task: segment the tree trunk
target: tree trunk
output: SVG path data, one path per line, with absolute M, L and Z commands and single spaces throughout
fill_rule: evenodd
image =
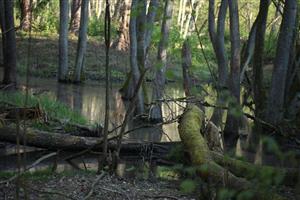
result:
M 16 37 L 14 23 L 14 2 L 12 1 L 1 0 L 0 2 L 1 10 L 1 21 L 2 36 L 3 46 L 4 68 L 3 84 L 16 86 Z
M 263 119 L 263 111 L 265 106 L 264 102 L 265 102 L 264 90 L 263 79 L 263 69 L 264 51 L 264 47 L 267 18 L 268 16 L 268 10 L 270 1 L 262 0 L 260 2 L 260 7 L 257 19 L 257 26 L 255 40 L 255 45 L 253 61 L 253 74 L 254 78 L 253 83 L 253 88 L 255 108 L 255 117 L 259 119 Z M 254 126 L 254 130 L 251 135 L 250 140 L 251 145 L 255 147 L 259 140 L 259 136 L 262 130 L 261 122 L 254 120 L 255 125 Z
M 183 44 L 182 49 L 182 61 L 183 79 L 183 87 L 185 92 L 185 96 L 190 97 L 188 96 L 192 96 L 192 90 L 193 84 L 191 78 L 191 73 L 190 69 L 192 65 L 192 58 L 190 46 L 189 41 L 190 40 L 186 39 Z
M 270 123 L 277 125 L 283 120 L 284 109 L 285 91 L 288 69 L 290 58 L 293 41 L 295 39 L 294 35 L 294 31 L 296 23 L 297 9 L 297 0 L 290 0 L 285 2 L 283 17 L 282 22 L 280 29 L 277 46 L 276 55 L 274 62 L 274 70 L 272 75 L 272 79 L 271 86 L 269 93 L 267 108 L 265 115 L 266 120 Z
M 120 11 L 121 13 L 120 25 L 119 26 L 118 35 L 119 35 L 117 40 L 113 46 L 115 46 L 117 50 L 121 51 L 125 51 L 128 50 L 130 44 L 129 33 L 129 25 L 130 7 L 130 0 L 124 0 L 124 1 L 121 5 Z
M 30 7 L 30 0 L 21 0 L 20 2 L 21 12 L 21 16 L 20 29 L 24 31 L 29 31 L 31 26 L 31 18 L 30 20 L 32 13 L 32 11 Z
M 137 41 L 137 18 L 136 13 L 138 6 L 138 0 L 132 0 L 131 8 L 130 27 L 130 61 L 132 77 L 132 84 L 129 84 L 128 87 L 136 88 L 140 78 L 140 70 L 138 65 L 137 52 L 138 48 Z M 136 114 L 140 114 L 144 113 L 144 99 L 141 88 L 139 88 L 137 96 Z
M 87 42 L 87 37 L 88 17 L 88 10 L 89 0 L 85 0 L 83 1 L 82 1 L 80 26 L 79 33 L 77 48 L 77 52 L 75 66 L 74 82 L 76 83 L 80 83 L 81 81 L 81 75 L 83 71 L 84 63 L 84 59 L 86 50 Z
M 62 82 L 66 82 L 68 79 L 68 25 L 69 5 L 69 1 L 67 0 L 60 0 L 60 19 L 59 38 L 59 62 L 58 77 L 58 81 Z
M 210 1 L 209 16 L 209 29 L 211 41 L 213 45 L 218 65 L 218 74 L 217 97 L 217 105 L 224 106 L 225 102 L 224 95 L 224 89 L 227 85 L 228 69 L 228 63 L 225 46 L 225 23 L 228 4 L 228 0 L 222 0 L 221 5 L 219 11 L 217 25 L 217 33 L 215 33 L 215 26 L 214 5 L 214 1 Z M 220 127 L 222 123 L 223 110 L 221 109 L 215 108 L 212 116 L 211 120 L 216 126 Z
M 235 147 L 237 142 L 238 136 L 239 127 L 240 119 L 239 121 L 240 109 L 240 40 L 239 23 L 238 0 L 228 0 L 229 9 L 230 17 L 230 28 L 231 50 L 231 65 L 229 81 L 229 86 L 230 92 L 232 96 L 232 100 L 229 104 L 229 108 L 226 121 L 224 132 L 224 136 L 225 144 L 227 147 L 226 149 Z
M 188 153 L 192 164 L 197 167 L 196 171 L 203 180 L 211 180 L 215 183 L 220 183 L 220 180 L 225 180 L 227 187 L 235 189 L 239 192 L 253 188 L 253 185 L 246 179 L 238 177 L 229 170 L 231 170 L 242 176 L 253 176 L 253 172 L 258 171 L 257 174 L 267 171 L 275 174 L 280 173 L 287 182 L 291 177 L 294 182 L 297 171 L 298 170 L 283 170 L 270 167 L 255 167 L 255 165 L 232 159 L 227 159 L 224 157 L 210 151 L 207 143 L 200 131 L 205 129 L 203 127 L 205 119 L 204 113 L 195 105 L 189 105 L 186 109 L 179 122 L 179 132 L 181 140 L 184 146 L 184 150 Z M 260 191 L 253 191 L 254 195 L 253 199 L 286 199 L 276 193 L 267 193 Z M 246 177 L 250 179 L 254 177 Z
M 150 112 L 150 120 L 155 121 L 163 121 L 162 110 L 162 104 L 161 102 L 157 102 L 157 100 L 161 100 L 163 97 L 165 82 L 165 73 L 167 65 L 167 50 L 169 35 L 169 33 L 172 21 L 173 1 L 174 0 L 166 0 L 165 2 L 164 15 L 161 30 L 161 37 L 158 49 L 158 53 L 157 58 L 158 66 L 156 66 L 156 73 L 155 78 L 153 83 L 152 102 L 155 104 L 151 107 Z
M 146 55 L 145 56 L 147 57 L 149 47 L 151 43 L 152 34 L 153 30 L 154 23 L 157 12 L 158 7 L 159 3 L 159 1 L 157 0 L 151 0 L 149 5 L 147 17 L 147 26 L 145 32 L 145 51 Z
M 81 11 L 82 4 L 82 0 L 73 0 L 72 3 L 71 12 L 71 16 L 70 27 L 69 29 L 71 33 L 77 34 L 79 30 L 80 25 Z

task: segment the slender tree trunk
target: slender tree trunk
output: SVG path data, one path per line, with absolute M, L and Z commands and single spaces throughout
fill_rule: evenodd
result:
M 60 20 L 59 39 L 59 62 L 58 77 L 58 81 L 60 81 L 64 82 L 68 80 L 68 26 L 69 6 L 69 1 L 67 0 L 60 0 Z
M 218 64 L 218 74 L 217 97 L 217 105 L 224 106 L 225 102 L 224 95 L 224 89 L 227 85 L 228 69 L 228 63 L 225 46 L 225 23 L 227 10 L 228 6 L 228 2 L 227 0 L 223 0 L 221 1 L 221 5 L 219 11 L 217 25 L 217 33 L 215 33 L 215 25 L 214 8 L 213 10 L 214 4 L 214 0 L 212 0 L 211 2 L 210 0 L 209 17 L 209 24 L 210 36 L 214 49 Z M 213 113 L 211 120 L 216 126 L 220 127 L 222 123 L 223 110 L 221 109 L 216 108 Z
M 114 20 L 118 20 L 119 18 L 119 16 L 121 12 L 122 4 L 124 4 L 126 0 L 117 0 L 115 4 L 115 7 L 113 17 Z
M 2 33 L 3 47 L 4 65 L 4 69 L 3 84 L 7 85 L 11 85 L 11 83 L 14 87 L 16 84 L 16 37 L 14 23 L 14 2 L 12 1 L 0 0 L 1 8 L 0 12 L 1 18 L 1 25 Z
M 186 8 L 187 0 L 183 0 L 182 5 L 181 19 L 180 26 L 180 32 L 182 36 L 184 29 L 184 24 L 186 17 Z
M 123 0 L 125 1 L 121 4 L 120 13 L 121 11 L 121 16 L 119 28 L 119 35 L 117 40 L 113 46 L 116 47 L 117 50 L 122 51 L 126 51 L 129 47 L 130 42 L 129 35 L 129 25 L 130 7 L 130 0 Z
M 145 47 L 144 45 L 146 55 L 145 55 L 147 58 L 148 49 L 151 43 L 152 34 L 153 30 L 154 23 L 157 12 L 158 7 L 159 3 L 159 0 L 151 0 L 149 6 L 147 16 L 147 26 L 145 32 Z
M 253 61 L 253 74 L 254 78 L 253 85 L 254 98 L 255 108 L 255 117 L 261 119 L 262 119 L 263 115 L 263 111 L 265 106 L 264 102 L 265 102 L 264 90 L 263 79 L 263 69 L 264 47 L 267 18 L 268 16 L 268 10 L 270 2 L 269 0 L 261 0 L 260 3 L 260 7 L 257 19 L 257 27 L 255 39 L 255 45 Z M 260 122 L 256 120 L 255 119 L 254 131 L 252 132 L 250 141 L 254 147 L 257 143 L 258 145 L 258 137 L 262 131 L 262 127 Z
M 31 24 L 30 20 L 31 12 L 32 12 L 30 6 L 30 0 L 22 0 L 20 1 L 21 13 L 21 18 L 20 29 L 25 31 L 29 31 L 30 29 Z
M 156 68 L 156 73 L 155 78 L 153 83 L 152 102 L 154 102 L 154 104 L 150 110 L 150 120 L 155 121 L 163 121 L 162 110 L 162 103 L 160 102 L 156 102 L 157 100 L 161 100 L 163 97 L 164 88 L 165 84 L 165 73 L 167 65 L 167 49 L 170 29 L 172 20 L 171 21 L 173 6 L 173 0 L 166 0 L 165 3 L 164 15 L 161 30 L 161 37 L 158 49 L 157 61 L 159 66 L 157 67 Z
M 284 109 L 285 91 L 288 69 L 290 58 L 292 46 L 294 38 L 294 31 L 296 23 L 297 13 L 297 0 L 289 0 L 285 2 L 283 17 L 278 40 L 275 60 L 274 61 L 274 70 L 272 76 L 271 88 L 270 88 L 266 113 L 265 116 L 267 121 L 272 124 L 277 125 L 283 120 Z
M 82 0 L 73 0 L 72 3 L 71 11 L 71 15 L 70 28 L 69 28 L 71 33 L 78 33 L 80 25 L 81 11 L 82 4 Z M 87 0 L 83 0 L 85 1 Z
M 130 60 L 132 76 L 132 83 L 134 84 L 130 84 L 129 87 L 137 88 L 136 87 L 137 85 L 141 75 L 140 76 L 140 71 L 137 60 L 137 52 L 138 48 L 137 35 L 137 18 L 136 14 L 138 7 L 138 0 L 132 0 L 131 9 L 130 28 Z M 144 99 L 141 87 L 138 91 L 137 97 L 136 114 L 139 114 L 144 113 Z
M 229 81 L 229 86 L 230 92 L 232 96 L 232 100 L 229 104 L 229 108 L 226 121 L 224 132 L 224 138 L 227 148 L 235 148 L 238 137 L 238 135 L 240 120 L 239 114 L 240 110 L 240 40 L 239 23 L 238 0 L 228 0 L 229 9 L 230 17 L 230 28 L 231 50 L 231 65 Z
M 190 46 L 189 41 L 190 40 L 186 39 L 183 44 L 182 49 L 182 61 L 183 79 L 183 87 L 185 92 L 185 96 L 190 97 L 188 96 L 192 96 L 192 91 L 191 91 L 193 86 L 191 78 L 191 74 L 190 69 L 192 65 L 192 58 Z
M 83 70 L 85 53 L 86 51 L 87 41 L 87 37 L 88 17 L 88 10 L 89 0 L 85 0 L 83 1 L 82 1 L 80 26 L 79 33 L 77 48 L 77 52 L 75 66 L 74 82 L 77 83 L 81 82 L 81 75 Z

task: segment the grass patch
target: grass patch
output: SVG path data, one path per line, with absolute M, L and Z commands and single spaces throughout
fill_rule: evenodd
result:
M 39 96 L 28 95 L 27 104 L 27 106 L 32 107 L 38 105 L 39 105 L 41 109 L 45 112 L 50 119 L 58 119 L 68 121 L 72 123 L 80 124 L 84 125 L 88 123 L 88 120 L 82 116 L 79 112 L 73 110 L 67 106 L 51 98 L 47 95 L 43 95 Z M 21 107 L 25 106 L 26 99 L 26 95 L 22 92 L 0 92 L 0 102 L 13 104 L 13 105 Z

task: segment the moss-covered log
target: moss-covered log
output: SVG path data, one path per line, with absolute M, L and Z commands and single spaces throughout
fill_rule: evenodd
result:
M 219 183 L 225 180 L 228 187 L 235 189 L 239 191 L 250 189 L 252 188 L 252 184 L 247 180 L 243 178 L 238 177 L 220 165 L 215 162 L 208 147 L 207 142 L 202 135 L 201 132 L 204 120 L 204 114 L 197 106 L 189 104 L 181 118 L 179 125 L 179 133 L 184 146 L 185 150 L 189 153 L 192 164 L 198 167 L 197 171 L 201 177 L 201 178 L 205 179 L 209 177 L 214 183 Z M 260 199 L 285 199 L 275 193 L 271 194 L 273 195 L 259 192 L 256 192 L 256 197 Z

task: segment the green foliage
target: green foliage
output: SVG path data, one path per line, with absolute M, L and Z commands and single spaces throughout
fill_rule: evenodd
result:
M 192 193 L 196 190 L 197 186 L 197 182 L 191 179 L 187 179 L 185 180 L 182 182 L 181 182 L 180 186 L 180 190 L 184 193 Z
M 224 189 L 220 189 L 220 191 L 218 193 L 218 200 L 227 200 L 234 199 L 235 194 L 236 196 L 236 191 L 227 189 L 228 188 L 222 188 Z
M 72 110 L 67 106 L 59 102 L 54 99 L 49 97 L 48 95 L 44 95 L 38 96 L 28 95 L 27 106 L 33 107 L 34 106 L 39 105 L 43 111 L 44 112 L 46 113 L 48 117 L 56 119 L 60 119 L 69 121 L 75 123 L 82 124 L 86 124 L 87 120 L 77 112 Z M 0 102 L 6 102 L 21 107 L 25 105 L 26 98 L 25 94 L 21 92 L 17 92 L 11 93 L 0 92 Z
M 57 32 L 59 24 L 59 12 L 58 14 L 59 8 L 59 1 L 39 0 L 37 5 L 33 12 L 37 12 L 35 13 L 36 19 L 32 22 L 34 22 L 34 26 L 33 26 L 35 31 L 41 31 L 49 33 Z
M 104 32 L 105 34 L 104 25 L 104 19 L 102 18 L 98 18 L 95 16 L 91 16 L 93 17 L 89 18 L 88 29 L 88 35 L 91 36 L 95 37 L 95 36 L 99 37 L 104 38 Z M 112 39 L 116 38 L 118 29 L 118 24 L 116 22 L 112 21 L 111 24 L 111 35 Z

